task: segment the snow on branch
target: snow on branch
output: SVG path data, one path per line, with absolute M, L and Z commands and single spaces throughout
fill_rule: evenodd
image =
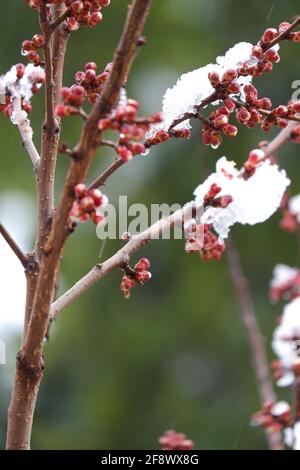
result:
M 33 142 L 33 131 L 28 118 L 28 114 L 31 110 L 30 101 L 34 93 L 38 91 L 44 80 L 44 73 L 42 67 L 34 67 L 31 63 L 25 67 L 21 64 L 13 66 L 6 74 L 0 77 L 0 101 L 1 111 L 9 117 L 12 123 L 18 127 L 22 140 L 24 146 L 32 162 L 35 172 L 38 167 L 40 156 Z

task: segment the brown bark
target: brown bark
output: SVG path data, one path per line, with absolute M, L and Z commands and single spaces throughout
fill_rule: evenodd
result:
M 276 397 L 273 388 L 265 345 L 264 339 L 258 323 L 248 282 L 244 274 L 240 260 L 239 254 L 232 241 L 227 245 L 227 250 L 229 266 L 229 270 L 232 281 L 240 306 L 241 319 L 247 335 L 249 343 L 252 360 L 256 378 L 257 386 L 262 406 L 265 402 L 272 401 L 276 401 Z M 266 439 L 271 450 L 284 450 L 281 433 L 277 431 L 269 432 L 266 430 Z

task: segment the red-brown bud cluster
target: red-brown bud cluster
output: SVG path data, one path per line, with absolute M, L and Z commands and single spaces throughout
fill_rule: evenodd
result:
M 300 269 L 295 274 L 295 276 L 287 281 L 279 285 L 272 286 L 270 290 L 270 300 L 273 302 L 277 302 L 281 300 L 288 301 L 292 300 L 300 295 Z
M 78 114 L 83 103 L 86 95 L 85 89 L 79 85 L 74 85 L 70 88 L 66 87 L 62 87 L 61 92 L 61 96 L 63 100 L 63 103 L 57 105 L 55 111 L 57 116 L 61 118 L 76 114 Z
M 99 96 L 108 77 L 111 71 L 112 64 L 109 62 L 102 73 L 97 75 L 97 66 L 95 62 L 88 62 L 85 66 L 85 71 L 78 71 L 75 75 L 76 84 L 70 87 L 63 87 L 61 90 L 61 95 L 63 102 L 56 107 L 56 115 L 61 118 L 70 116 L 71 115 L 80 114 L 80 109 L 83 104 L 86 97 L 87 97 L 90 103 L 94 104 Z
M 47 0 L 46 4 L 48 8 L 47 11 L 49 19 L 51 20 L 51 11 L 49 7 L 54 4 L 66 4 L 68 14 L 65 23 L 66 27 L 69 31 L 73 31 L 78 29 L 82 25 L 86 25 L 90 27 L 94 27 L 103 20 L 102 7 L 106 7 L 110 4 L 110 0 Z M 25 0 L 31 7 L 38 10 L 41 6 L 44 0 Z
M 263 48 L 264 46 L 265 48 L 281 34 L 283 33 L 290 28 L 291 24 L 291 23 L 287 22 L 283 22 L 279 24 L 278 30 L 274 28 L 270 28 L 266 29 L 260 41 Z M 288 40 L 295 42 L 300 42 L 300 31 L 296 31 L 292 32 L 289 32 L 285 35 L 283 39 Z
M 98 129 L 102 132 L 106 130 L 111 129 L 119 133 L 119 139 L 116 150 L 121 159 L 125 161 L 130 161 L 136 154 L 141 154 L 145 151 L 146 147 L 145 145 L 137 141 L 142 139 L 147 131 L 149 131 L 152 125 L 162 121 L 161 113 L 156 113 L 148 117 L 142 118 L 137 116 L 139 105 L 138 101 L 131 99 L 127 99 L 126 103 L 118 106 L 111 116 L 106 118 L 100 119 L 98 123 Z
M 296 143 L 300 143 L 300 124 L 298 124 L 293 130 L 291 134 L 291 139 Z M 300 105 L 300 102 L 296 102 L 299 103 Z
M 184 433 L 178 433 L 174 430 L 167 430 L 159 439 L 159 443 L 161 446 L 162 450 L 192 450 L 194 447 L 194 442 L 187 437 Z
M 258 165 L 264 157 L 264 151 L 261 149 L 255 149 L 251 151 L 250 150 L 247 161 L 245 162 L 243 167 L 244 169 L 245 175 L 243 176 L 249 177 L 253 175 Z
M 220 260 L 225 249 L 225 243 L 221 242 L 215 233 L 213 232 L 211 224 L 204 224 L 195 220 L 194 220 L 184 226 L 184 232 L 186 244 L 185 245 L 185 251 L 188 253 L 199 253 L 201 258 L 205 261 L 214 260 Z M 232 195 L 226 195 L 218 196 L 222 189 L 215 183 L 213 183 L 204 197 L 203 202 L 204 208 L 208 207 L 208 206 L 225 209 L 233 200 Z
M 108 200 L 106 196 L 98 189 L 90 189 L 89 191 L 85 184 L 79 183 L 74 187 L 74 192 L 76 199 L 69 214 L 70 221 L 73 223 L 86 222 L 90 219 L 96 224 L 103 223 L 105 222 L 105 216 L 99 213 L 99 209 L 103 208 L 107 204 Z
M 177 138 L 180 139 L 186 139 L 190 138 L 191 134 L 190 130 L 186 128 L 181 128 L 183 129 L 171 129 L 169 132 L 165 130 L 161 129 L 157 131 L 154 135 L 148 138 L 145 142 L 145 148 L 149 148 L 154 145 L 157 145 L 167 140 L 171 137 Z
M 45 83 L 45 74 L 41 71 L 40 73 L 38 72 L 31 73 L 30 76 L 31 92 L 34 94 L 38 93 L 41 84 Z M 11 95 L 8 89 L 5 96 L 5 102 L 0 104 L 0 110 L 5 116 L 10 118 L 13 110 L 12 106 Z M 16 73 L 16 83 L 24 77 L 25 68 L 24 64 L 20 63 L 15 65 Z M 26 101 L 22 96 L 21 98 L 21 107 L 28 115 L 32 111 L 32 107 L 30 103 Z
M 146 258 L 142 258 L 134 267 L 132 270 L 127 264 L 124 268 L 125 274 L 122 279 L 120 286 L 121 291 L 126 299 L 130 298 L 132 288 L 138 284 L 143 285 L 151 279 L 151 274 L 149 271 L 150 265 L 150 261 Z

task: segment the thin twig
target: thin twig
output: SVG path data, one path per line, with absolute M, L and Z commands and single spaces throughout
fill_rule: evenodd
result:
M 234 103 L 235 103 L 238 108 L 241 107 L 243 107 L 250 110 L 251 106 L 249 103 L 245 102 L 233 97 L 231 97 L 230 100 Z M 261 114 L 266 117 L 269 117 L 271 114 L 272 116 L 272 111 L 260 108 L 256 108 L 257 111 Z M 294 116 L 283 118 L 289 121 L 291 121 L 300 122 L 300 117 L 296 115 Z
M 21 249 L 9 233 L 2 223 L 0 223 L 0 232 L 3 237 L 6 241 L 10 247 L 22 264 L 24 268 L 26 268 L 28 264 L 28 257 Z
M 30 158 L 32 163 L 35 176 L 36 176 L 39 168 L 40 156 L 37 150 L 33 141 L 32 136 L 33 132 L 28 118 L 26 118 L 21 120 L 17 120 L 16 124 L 19 130 L 23 145 L 27 152 Z M 22 113 L 22 99 L 20 94 L 14 85 L 10 85 L 9 90 L 11 94 L 12 105 L 13 109 L 13 113 L 17 116 Z
M 300 379 L 298 375 L 295 379 L 294 390 L 294 404 L 295 418 L 295 422 L 300 422 Z
M 65 242 L 69 234 L 68 220 L 69 214 L 74 198 L 74 186 L 78 183 L 85 180 L 97 149 L 100 136 L 97 125 L 99 119 L 110 113 L 117 103 L 121 87 L 125 84 L 138 45 L 138 39 L 142 31 L 152 0 L 134 0 L 130 6 L 123 34 L 116 52 L 113 62 L 113 66 L 105 87 L 85 125 L 80 142 L 73 153 L 73 157 L 64 186 L 63 194 L 57 211 L 54 215 L 54 174 L 57 149 L 57 132 L 59 128 L 53 117 L 52 108 L 54 104 L 53 95 L 53 76 L 50 45 L 46 42 L 44 49 L 46 68 L 46 99 L 47 113 L 42 135 L 42 143 L 41 162 L 38 182 L 39 194 L 39 234 L 36 246 L 36 253 L 39 258 L 39 271 L 27 333 L 18 357 L 13 391 L 8 413 L 7 449 L 29 449 L 32 423 L 36 400 L 43 374 L 44 365 L 43 356 L 44 339 L 48 328 L 50 307 L 52 302 L 62 254 Z M 46 19 L 43 1 L 41 8 L 41 25 L 43 29 Z M 50 94 L 53 100 L 50 104 Z
M 280 42 L 281 41 L 287 39 L 288 36 L 291 31 L 300 24 L 300 16 L 298 16 L 290 25 L 290 26 L 276 37 L 275 36 L 274 40 L 267 44 L 268 45 L 263 46 L 263 49 L 266 50 L 270 49 Z
M 213 91 L 209 96 L 204 99 L 197 105 L 195 105 L 195 109 L 198 111 L 220 99 L 221 99 L 226 86 L 220 86 L 218 90 Z M 283 32 L 277 36 L 274 40 L 263 47 L 264 51 L 268 50 L 275 46 L 279 42 L 287 38 L 289 33 L 298 25 L 300 24 L 300 17 L 297 17 L 289 27 Z M 198 117 L 198 113 L 186 113 L 179 118 L 175 119 L 168 129 L 168 133 L 179 124 L 189 119 Z M 298 121 L 298 117 L 293 120 Z M 265 114 L 265 111 L 263 110 L 262 114 Z
M 243 271 L 239 255 L 237 249 L 231 240 L 228 244 L 227 249 L 227 255 L 230 275 L 240 306 L 241 317 L 249 342 L 254 369 L 259 393 L 262 405 L 266 402 L 277 400 L 273 388 L 263 336 L 259 327 L 248 282 Z M 278 450 L 283 449 L 282 438 L 280 432 L 273 431 L 272 433 L 266 432 L 266 437 L 268 441 L 270 448 L 274 450 Z

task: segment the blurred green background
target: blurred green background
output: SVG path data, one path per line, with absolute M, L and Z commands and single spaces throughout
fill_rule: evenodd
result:
M 158 447 L 157 438 L 170 427 L 188 434 L 198 449 L 264 449 L 265 443 L 263 432 L 248 426 L 249 416 L 260 407 L 246 337 L 240 321 L 239 309 L 228 274 L 226 257 L 219 263 L 204 264 L 197 255 L 185 255 L 183 240 L 172 241 L 155 241 L 135 257 L 147 256 L 151 259 L 153 279 L 144 287 L 135 289 L 130 300 L 123 299 L 119 287 L 121 272 L 112 273 L 64 312 L 54 327 L 45 351 L 46 370 L 39 397 L 33 430 L 32 447 L 36 449 L 152 449 Z M 161 98 L 166 88 L 173 85 L 180 74 L 210 62 L 237 42 L 248 41 L 255 43 L 266 26 L 275 26 L 299 13 L 298 1 L 179 0 L 155 0 L 145 31 L 149 41 L 136 58 L 128 86 L 129 96 L 140 100 L 142 114 L 161 110 Z M 105 189 L 111 201 L 117 203 L 119 195 L 128 195 L 128 203 L 183 203 L 191 199 L 193 190 L 214 168 L 216 160 L 223 155 L 242 163 L 249 151 L 266 137 L 258 130 L 240 129 L 237 139 L 224 141 L 223 146 L 215 151 L 201 145 L 197 122 L 190 141 L 172 141 L 152 150 L 149 156 L 137 158 L 112 177 Z M 280 306 L 270 306 L 268 299 L 268 285 L 273 266 L 280 261 L 296 267 L 298 258 L 295 238 L 278 228 L 279 213 L 264 224 L 251 227 L 235 227 L 233 231 L 252 290 L 260 325 L 266 338 L 271 360 L 270 338 Z M 96 60 L 100 68 L 110 61 L 124 22 L 128 0 L 112 0 L 112 5 L 104 11 L 104 22 L 94 30 L 83 28 L 72 34 L 66 59 L 65 84 L 72 85 L 74 73 L 90 60 Z M 102 248 L 91 223 L 80 227 L 68 242 L 63 259 L 61 290 L 68 288 L 95 263 L 108 257 L 120 246 L 120 241 L 108 241 Z M 0 115 L 1 168 L 0 177 L 0 195 L 16 190 L 34 199 L 34 186 L 30 164 L 23 151 L 16 129 Z M 1 20 L 0 72 L 4 73 L 13 64 L 22 60 L 19 51 L 21 42 L 39 31 L 36 14 L 20 0 L 10 0 L 2 10 Z M 282 44 L 280 61 L 271 75 L 266 75 L 256 81 L 261 96 L 269 96 L 278 105 L 290 98 L 292 81 L 300 79 L 299 44 Z M 13 374 L 14 358 L 19 346 L 19 335 L 9 336 L 8 340 L 8 365 L 0 368 L 0 444 L 4 445 L 7 409 Z M 281 163 L 293 177 L 292 193 L 299 193 L 299 149 L 289 144 L 281 153 Z M 63 138 L 71 145 L 76 143 L 81 123 L 74 117 L 63 122 Z M 33 102 L 32 122 L 37 144 L 43 107 L 42 92 Z M 102 151 L 96 158 L 90 178 L 97 175 L 113 158 L 112 153 Z M 58 164 L 57 191 L 58 195 L 69 161 L 62 155 Z M 289 391 L 278 390 L 279 396 L 289 398 Z

